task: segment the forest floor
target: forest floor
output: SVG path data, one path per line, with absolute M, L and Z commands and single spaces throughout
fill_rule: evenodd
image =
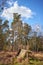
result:
M 17 56 L 17 52 L 13 52 L 9 51 L 11 52 L 5 51 L 7 52 L 3 51 L 0 51 L 0 65 L 43 65 L 43 52 L 36 52 L 38 53 L 34 52 L 30 53 L 29 56 L 28 63 L 26 58 L 21 61 L 23 62 L 19 61 L 21 62 L 15 62 L 17 61 L 17 57 L 15 56 Z

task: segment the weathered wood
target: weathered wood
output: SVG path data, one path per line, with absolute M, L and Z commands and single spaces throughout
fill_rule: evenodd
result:
M 24 58 L 25 54 L 26 54 L 27 50 L 24 49 L 23 48 L 17 58 Z

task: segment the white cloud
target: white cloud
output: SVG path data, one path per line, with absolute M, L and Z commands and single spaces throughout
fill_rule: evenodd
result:
M 39 24 L 35 24 L 33 27 L 34 31 L 38 32 L 41 31 L 41 26 Z
M 1 16 L 4 17 L 9 20 L 12 19 L 13 19 L 13 13 L 16 13 L 21 14 L 21 17 L 29 18 L 33 18 L 32 17 L 34 14 L 31 9 L 28 8 L 24 6 L 19 6 L 17 1 L 15 1 L 13 5 L 14 6 L 9 7 L 11 8 L 4 9 L 4 10 Z
M 13 5 L 13 1 L 7 1 L 7 2 L 11 7 Z

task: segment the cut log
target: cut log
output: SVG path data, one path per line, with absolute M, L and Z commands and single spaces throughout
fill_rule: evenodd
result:
M 20 59 L 20 58 L 24 58 L 26 54 L 27 50 L 21 49 L 21 51 L 17 58 Z

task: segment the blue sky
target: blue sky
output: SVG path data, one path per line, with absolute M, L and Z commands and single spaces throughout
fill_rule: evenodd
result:
M 17 12 L 20 14 L 21 11 L 22 22 L 23 21 L 29 24 L 29 25 L 31 25 L 34 30 L 36 27 L 39 28 L 41 31 L 43 31 L 43 0 L 9 0 L 5 3 L 5 7 L 3 11 L 1 17 L 7 18 L 11 24 L 11 22 L 13 18 L 11 16 L 12 16 L 12 14 L 9 14 L 9 13 L 12 13 L 12 11 L 11 11 L 13 8 L 16 8 L 13 10 L 14 13 L 16 11 Z M 8 16 L 5 15 L 5 13 L 7 11 L 8 15 L 10 15 L 11 18 L 9 18 L 9 19 L 7 18 Z M 16 11 L 17 9 L 18 11 Z M 10 12 L 8 13 L 8 11 Z M 18 9 L 17 8 L 18 7 Z M 10 11 L 9 10 L 10 10 Z M 15 10 L 15 11 L 14 10 Z M 4 15 L 3 14 L 4 14 Z M 12 19 L 11 19 L 12 18 Z
M 18 0 L 18 2 L 20 5 L 23 5 L 30 8 L 32 11 L 36 13 L 36 14 L 32 19 L 28 19 L 26 22 L 33 26 L 33 25 L 37 25 L 37 24 L 41 26 L 42 28 L 43 26 L 43 0 Z M 20 3 L 21 3 L 22 4 L 20 4 Z

